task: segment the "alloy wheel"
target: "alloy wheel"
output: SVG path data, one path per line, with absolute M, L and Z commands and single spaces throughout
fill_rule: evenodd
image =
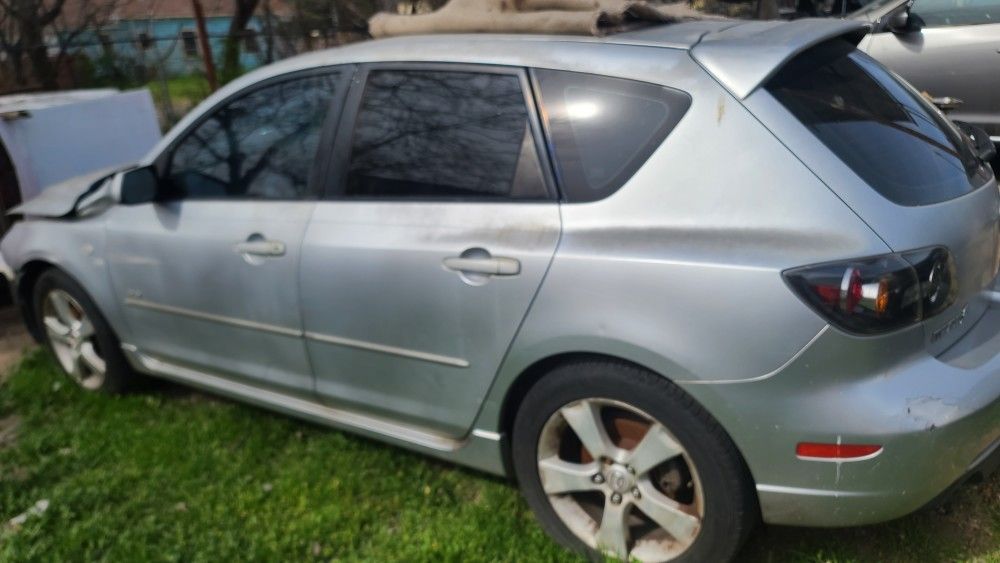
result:
M 107 366 L 97 341 L 95 327 L 78 301 L 65 291 L 53 288 L 44 298 L 42 305 L 42 321 L 52 348 L 62 368 L 83 387 L 90 390 L 95 390 L 101 387 L 106 377 Z
M 553 509 L 565 525 L 589 547 L 625 560 L 664 561 L 676 558 L 692 544 L 700 531 L 704 515 L 703 496 L 697 470 L 683 446 L 663 425 L 644 412 L 628 404 L 608 399 L 591 398 L 571 402 L 554 413 L 542 428 L 537 455 L 540 481 Z

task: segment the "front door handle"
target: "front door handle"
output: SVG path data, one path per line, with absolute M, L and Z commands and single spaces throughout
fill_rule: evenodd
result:
M 239 254 L 252 256 L 271 257 L 284 256 L 286 249 L 284 242 L 261 239 L 250 239 L 244 242 L 238 243 L 233 247 L 235 252 Z
M 505 257 L 463 257 L 459 256 L 444 258 L 443 263 L 444 267 L 450 270 L 465 273 L 470 273 L 497 276 L 510 276 L 519 275 L 521 266 L 517 259 Z

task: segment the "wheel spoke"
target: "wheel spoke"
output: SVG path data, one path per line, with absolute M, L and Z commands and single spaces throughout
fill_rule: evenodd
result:
M 662 425 L 654 422 L 647 431 L 638 445 L 632 450 L 629 463 L 640 476 L 662 463 L 681 454 L 683 450 L 677 442 L 673 439 Z
M 600 526 L 595 538 L 598 549 L 610 553 L 623 560 L 628 560 L 628 553 L 629 531 L 627 521 L 629 514 L 629 504 L 625 502 L 617 504 L 612 503 L 610 499 L 606 499 Z
M 73 314 L 69 300 L 66 294 L 59 290 L 51 292 L 48 297 L 54 311 L 61 322 L 71 328 L 78 320 Z
M 570 492 L 594 490 L 600 486 L 592 481 L 593 476 L 598 473 L 600 468 L 597 462 L 582 464 L 568 462 L 554 456 L 543 460 L 539 461 L 539 472 L 543 488 L 547 494 L 558 494 Z
M 106 367 L 106 362 L 99 356 L 92 342 L 85 342 L 81 345 L 80 352 L 80 359 L 84 366 L 90 369 L 91 372 L 98 375 L 104 374 Z
M 70 357 L 69 362 L 69 367 L 68 371 L 70 376 L 82 383 L 84 377 L 85 371 L 84 361 L 81 353 L 79 349 L 71 349 L 69 352 Z
M 87 317 L 83 317 L 79 322 L 78 333 L 79 331 L 79 338 L 86 339 L 92 337 L 95 333 L 95 329 L 92 322 Z
M 700 528 L 700 519 L 686 511 L 680 504 L 655 489 L 647 479 L 639 485 L 641 497 L 635 501 L 636 506 L 651 519 L 678 541 L 685 545 L 692 543 Z
M 43 323 L 50 337 L 65 343 L 70 334 L 71 329 L 55 317 L 49 316 L 43 317 Z
M 564 407 L 559 411 L 578 437 L 583 445 L 595 459 L 602 456 L 614 459 L 618 457 L 619 449 L 612 444 L 600 415 L 600 406 L 594 402 L 589 400 L 584 400 L 569 406 Z

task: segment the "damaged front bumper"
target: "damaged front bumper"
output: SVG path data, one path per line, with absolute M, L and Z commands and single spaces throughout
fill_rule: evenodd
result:
M 0 304 L 8 304 L 14 302 L 15 273 L 12 268 L 8 265 L 2 254 L 0 254 Z

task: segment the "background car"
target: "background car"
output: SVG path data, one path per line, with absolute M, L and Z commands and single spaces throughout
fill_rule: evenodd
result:
M 850 16 L 873 24 L 872 34 L 859 44 L 860 48 L 920 89 L 935 98 L 953 98 L 958 100 L 944 104 L 951 118 L 971 123 L 984 129 L 995 143 L 1000 144 L 1000 0 L 876 0 Z

